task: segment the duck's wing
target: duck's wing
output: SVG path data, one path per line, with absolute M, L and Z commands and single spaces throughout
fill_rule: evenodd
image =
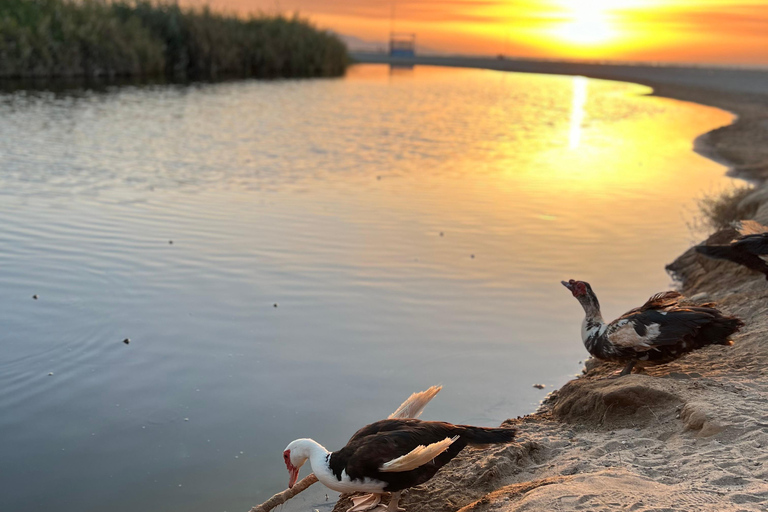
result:
M 724 260 L 734 261 L 738 263 L 738 256 L 737 256 L 731 243 L 727 245 L 699 245 L 695 247 L 695 251 L 710 258 Z
M 768 274 L 768 234 L 755 234 L 753 235 L 747 235 L 735 240 L 728 245 L 697 246 L 696 251 L 711 258 L 727 260 L 747 267 L 753 270 L 759 271 Z
M 627 312 L 616 320 L 620 320 L 630 318 L 639 313 L 651 310 L 665 311 L 678 306 L 679 302 L 683 297 L 683 295 L 675 291 L 668 291 L 658 293 L 652 296 L 641 306 L 633 309 Z
M 461 437 L 457 435 L 452 437 L 447 437 L 443 440 L 427 445 L 419 445 L 408 453 L 384 463 L 380 467 L 380 471 L 385 472 L 401 472 L 413 470 L 429 462 L 449 448 L 449 446 Z
M 423 422 L 419 420 L 412 419 L 408 420 L 383 420 L 363 428 L 355 434 L 344 448 L 332 456 L 340 463 L 342 462 L 347 473 L 351 478 L 371 477 L 382 471 L 385 464 L 390 463 L 388 467 L 390 472 L 399 471 L 409 471 L 405 467 L 418 467 L 431 460 L 450 447 L 451 443 L 438 444 L 457 435 L 457 427 L 451 424 L 442 422 Z M 424 458 L 433 455 L 428 459 Z
M 348 445 L 358 442 L 360 439 L 372 436 L 378 433 L 400 429 L 412 424 L 421 423 L 415 418 L 420 415 L 424 408 L 431 400 L 442 388 L 442 386 L 433 386 L 425 391 L 414 393 L 401 404 L 396 411 L 389 416 L 386 420 L 381 420 L 370 424 L 358 430 L 349 440 Z
M 442 386 L 433 386 L 425 391 L 414 393 L 400 405 L 398 409 L 387 418 L 389 419 L 418 418 L 425 407 L 431 400 L 442 388 Z
M 675 291 L 667 291 L 656 294 L 649 298 L 646 302 L 640 309 L 641 311 L 658 310 L 663 311 L 677 306 L 680 301 L 683 297 L 683 295 Z
M 744 236 L 733 242 L 732 246 L 735 250 L 747 252 L 754 255 L 768 255 L 768 233 L 761 234 L 753 234 Z
M 380 433 L 396 431 L 409 428 L 409 426 L 421 422 L 420 420 L 409 418 L 398 419 L 394 418 L 375 422 L 365 426 L 355 432 L 348 442 L 347 447 L 356 445 L 357 443 L 361 443 L 365 439 L 375 436 Z
M 670 306 L 665 309 L 640 309 L 626 314 L 620 319 L 610 324 L 606 330 L 606 338 L 614 345 L 624 348 L 630 348 L 640 352 L 650 350 L 662 346 L 673 345 L 686 338 L 695 336 L 700 328 L 713 321 L 714 315 L 708 312 L 706 308 L 695 308 L 687 309 L 674 306 Z

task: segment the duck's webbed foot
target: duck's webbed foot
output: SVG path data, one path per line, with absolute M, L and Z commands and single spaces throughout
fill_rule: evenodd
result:
M 405 509 L 398 506 L 398 503 L 401 495 L 401 491 L 396 491 L 391 494 L 389 505 L 387 508 L 387 512 L 405 512 Z
M 382 494 L 373 493 L 359 496 L 353 496 L 350 498 L 353 504 L 353 506 L 348 509 L 347 512 L 382 512 L 385 510 L 383 505 L 379 506 Z

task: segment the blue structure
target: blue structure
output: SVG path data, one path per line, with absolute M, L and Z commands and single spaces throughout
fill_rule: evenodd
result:
M 389 55 L 392 57 L 407 58 L 411 58 L 415 57 L 415 47 L 416 33 L 403 33 L 391 32 L 390 36 Z

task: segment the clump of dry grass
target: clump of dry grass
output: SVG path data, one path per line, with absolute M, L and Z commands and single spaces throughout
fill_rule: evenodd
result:
M 752 218 L 757 210 L 757 204 L 742 205 L 742 201 L 755 189 L 749 185 L 731 187 L 718 193 L 708 194 L 697 200 L 700 213 L 700 221 L 702 226 L 712 231 L 716 231 L 730 226 L 735 221 Z

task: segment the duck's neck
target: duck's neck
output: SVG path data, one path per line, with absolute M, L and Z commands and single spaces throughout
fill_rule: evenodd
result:
M 302 439 L 295 449 L 300 450 L 302 454 L 308 458 L 313 473 L 317 476 L 319 480 L 327 486 L 326 480 L 330 477 L 332 478 L 332 474 L 329 466 L 330 452 L 324 447 L 312 439 Z
M 588 293 L 578 298 L 585 312 L 585 317 L 582 326 L 582 340 L 589 350 L 588 342 L 592 340 L 600 334 L 605 324 L 600 310 L 600 306 L 596 296 L 592 293 Z

